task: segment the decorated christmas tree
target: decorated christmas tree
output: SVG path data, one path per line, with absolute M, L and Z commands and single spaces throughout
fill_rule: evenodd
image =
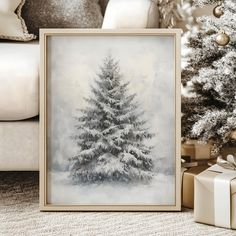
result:
M 77 134 L 74 139 L 79 149 L 78 155 L 70 159 L 71 163 L 70 174 L 74 183 L 88 183 L 111 182 L 122 182 L 126 183 L 133 182 L 147 182 L 152 179 L 153 162 L 150 154 L 152 147 L 147 145 L 147 141 L 153 137 L 146 127 L 146 121 L 142 118 L 143 112 L 139 105 L 135 100 L 136 94 L 129 95 L 128 90 L 129 83 L 123 83 L 118 64 L 110 55 L 105 60 L 95 81 L 93 86 L 91 86 L 91 96 L 86 101 L 88 106 L 84 109 L 80 110 L 80 114 L 77 120 Z
M 197 6 L 202 6 L 210 4 L 217 4 L 213 11 L 213 16 L 205 16 L 198 19 L 201 25 L 200 29 L 191 35 L 188 42 L 188 46 L 191 50 L 188 56 L 188 63 L 182 74 L 182 83 L 189 91 L 188 95 L 183 96 L 182 105 L 182 136 L 184 139 L 193 138 L 206 142 L 210 140 L 214 143 L 213 153 L 218 154 L 221 148 L 235 143 L 234 134 L 236 127 L 236 43 L 234 39 L 236 34 L 236 0 L 230 0 L 221 1 L 211 0 L 195 0 Z

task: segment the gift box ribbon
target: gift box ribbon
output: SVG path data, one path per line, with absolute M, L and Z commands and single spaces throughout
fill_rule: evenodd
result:
M 223 156 L 219 156 L 217 159 L 217 164 L 222 167 L 226 169 L 235 170 L 236 172 L 236 157 L 232 155 L 228 155 L 226 160 L 221 157 Z
M 216 165 L 214 165 L 207 170 L 221 173 L 219 175 L 215 177 L 214 182 L 214 206 L 215 210 L 214 215 L 215 221 L 215 225 L 220 227 L 231 228 L 231 181 L 236 178 L 236 166 L 234 167 L 233 168 L 234 164 L 232 161 L 231 157 L 226 160 L 223 160 L 222 157 L 219 157 Z

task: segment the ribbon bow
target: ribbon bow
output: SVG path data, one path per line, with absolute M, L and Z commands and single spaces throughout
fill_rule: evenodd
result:
M 223 156 L 219 156 L 217 159 L 217 164 L 222 167 L 226 169 L 235 170 L 236 170 L 236 157 L 232 155 L 228 155 L 226 159 L 226 160 L 221 157 Z

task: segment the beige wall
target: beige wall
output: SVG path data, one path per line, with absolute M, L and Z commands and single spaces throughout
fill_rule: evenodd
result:
M 194 13 L 195 16 L 210 15 L 214 14 L 213 13 L 213 9 L 215 6 L 216 5 L 213 5 L 209 6 L 205 6 L 207 7 L 197 9 Z
M 206 15 L 208 16 L 213 15 L 213 9 L 215 6 L 214 4 L 210 6 L 206 6 L 202 8 L 198 8 L 193 12 L 193 16 L 196 17 L 198 17 Z M 187 30 L 185 26 L 185 22 L 179 22 L 181 21 L 177 22 L 177 26 L 175 27 L 180 28 L 181 28 L 185 31 Z M 182 2 L 180 1 L 182 0 L 177 0 L 178 3 Z

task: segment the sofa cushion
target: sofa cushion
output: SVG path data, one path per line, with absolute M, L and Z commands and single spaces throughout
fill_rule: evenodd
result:
M 38 170 L 39 168 L 39 124 L 38 117 L 23 121 L 17 121 L 13 122 L 11 121 L 0 122 L 0 171 Z
M 21 16 L 21 9 L 25 2 L 24 0 L 0 0 L 0 38 L 2 39 L 6 39 L 24 41 L 28 41 L 33 39 L 34 35 L 28 33 L 25 23 Z
M 102 28 L 106 29 L 119 28 L 159 28 L 159 12 L 158 7 L 155 1 L 149 0 L 110 0 L 107 6 L 105 14 Z
M 19 120 L 28 118 L 33 117 L 39 114 L 39 47 L 38 42 L 30 42 L 26 43 L 16 42 L 1 42 L 0 45 L 0 120 Z

